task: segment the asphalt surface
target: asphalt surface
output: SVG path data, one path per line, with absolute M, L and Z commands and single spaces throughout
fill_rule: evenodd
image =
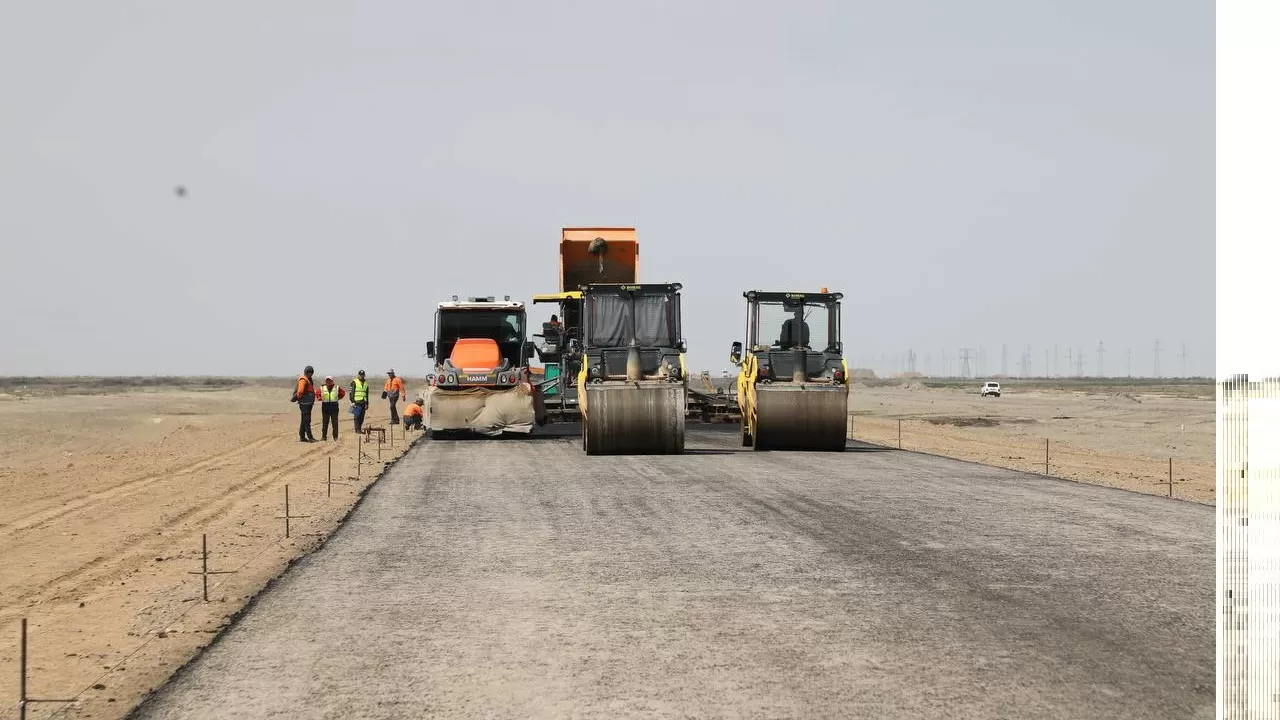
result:
M 663 457 L 587 457 L 577 439 L 421 442 L 380 480 L 330 543 L 295 566 L 210 648 L 135 712 L 135 718 L 704 717 L 1029 718 L 1214 718 L 1214 511 L 1208 507 L 902 452 L 754 453 L 737 447 L 737 435 L 690 425 L 689 455 Z

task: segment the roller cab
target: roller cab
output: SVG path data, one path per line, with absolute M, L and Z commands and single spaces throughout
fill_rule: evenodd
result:
M 737 399 L 741 414 L 741 445 L 758 450 L 817 450 L 840 451 L 845 450 L 849 387 L 847 363 L 843 356 L 840 315 L 842 293 L 828 293 L 825 288 L 817 293 L 746 291 L 746 343 L 733 342 L 730 359 L 740 369 L 737 381 Z
M 583 419 L 583 450 L 592 455 L 635 454 L 678 454 L 684 452 L 687 379 L 684 363 L 686 345 L 681 336 L 680 283 L 662 284 L 589 284 L 581 287 L 581 361 L 577 376 L 578 406 Z
M 501 302 L 492 297 L 473 297 L 461 301 L 455 295 L 452 300 L 439 303 L 435 315 L 435 340 L 427 343 L 427 353 L 435 362 L 423 396 L 426 414 L 425 422 L 433 438 L 453 434 L 495 436 L 510 433 L 527 434 L 546 421 L 539 390 L 529 379 L 529 359 L 534 353 L 533 343 L 526 341 L 526 310 L 524 304 L 505 298 Z

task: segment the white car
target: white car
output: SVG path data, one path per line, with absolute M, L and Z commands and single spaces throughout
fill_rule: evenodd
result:
M 993 395 L 996 397 L 1000 397 L 1001 393 L 1001 389 L 998 382 L 986 382 L 981 389 L 981 396 Z

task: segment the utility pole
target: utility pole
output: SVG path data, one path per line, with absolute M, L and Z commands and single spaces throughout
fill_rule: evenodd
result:
M 1067 368 L 1069 373 L 1071 372 L 1072 364 L 1072 352 L 1070 348 L 1068 348 Z
M 1104 346 L 1102 341 L 1099 341 L 1097 349 L 1097 355 L 1096 376 L 1100 378 L 1104 376 L 1103 369 Z
M 1185 343 L 1183 343 L 1181 347 L 1181 351 L 1179 356 L 1181 360 L 1182 368 L 1182 373 L 1181 377 L 1185 378 L 1189 376 L 1187 375 L 1186 362 L 1186 356 L 1187 358 Z
M 1154 348 L 1154 377 L 1158 378 L 1161 377 L 1160 371 L 1159 358 L 1161 350 L 1159 340 L 1156 340 Z
M 1128 348 L 1127 374 L 1129 378 L 1133 378 L 1132 371 L 1132 348 Z

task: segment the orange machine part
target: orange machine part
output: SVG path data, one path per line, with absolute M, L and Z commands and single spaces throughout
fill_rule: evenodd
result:
M 638 245 L 635 228 L 597 228 L 562 228 L 560 283 L 560 292 L 575 291 L 582 285 L 593 283 L 637 283 Z M 591 244 L 598 237 L 606 242 L 606 250 L 602 257 L 587 252 Z
M 462 369 L 483 369 L 490 370 L 501 364 L 501 356 L 497 343 L 493 339 L 481 338 L 463 338 L 457 340 L 450 355 L 450 361 L 454 367 Z

